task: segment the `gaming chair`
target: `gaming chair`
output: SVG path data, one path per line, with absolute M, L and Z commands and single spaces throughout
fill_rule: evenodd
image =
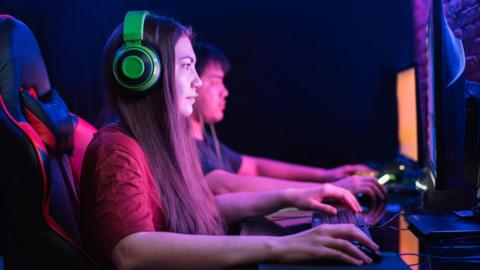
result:
M 98 269 L 98 267 L 82 249 L 82 242 L 79 228 L 78 201 L 78 182 L 84 152 L 95 131 L 94 127 L 68 111 L 67 107 L 57 92 L 51 87 L 46 68 L 36 40 L 28 27 L 17 19 L 7 15 L 0 15 L 0 171 L 2 175 L 0 179 L 0 253 L 4 258 L 6 269 Z

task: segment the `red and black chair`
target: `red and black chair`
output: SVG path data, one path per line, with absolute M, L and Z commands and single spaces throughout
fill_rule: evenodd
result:
M 45 65 L 37 43 L 30 29 L 23 23 L 7 15 L 0 15 L 0 174 L 0 253 L 4 256 L 6 269 L 97 269 L 96 265 L 82 249 L 82 242 L 79 227 L 78 202 L 78 180 L 84 151 L 96 128 L 69 112 L 66 105 L 56 91 L 52 90 Z

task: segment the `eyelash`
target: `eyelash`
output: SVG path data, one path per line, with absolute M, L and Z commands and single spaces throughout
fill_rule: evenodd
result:
M 183 68 L 187 70 L 191 70 L 190 69 L 192 65 L 191 63 L 185 63 L 187 64 L 183 64 Z

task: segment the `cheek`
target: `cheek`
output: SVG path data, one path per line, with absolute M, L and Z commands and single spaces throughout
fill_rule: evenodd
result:
M 202 108 L 203 109 L 210 107 L 211 99 L 212 98 L 209 90 L 207 89 L 209 88 L 202 88 L 198 90 L 198 96 L 196 100 L 196 102 L 197 106 Z
M 218 102 L 218 98 L 217 91 L 215 89 L 211 89 L 211 90 L 208 94 L 208 96 L 209 106 L 213 107 L 214 105 L 215 107 Z
M 176 94 L 179 95 L 182 90 L 182 83 L 181 79 L 178 75 L 176 76 L 175 77 L 175 86 Z
M 187 78 L 183 77 L 180 77 L 176 82 L 177 95 L 180 97 L 184 97 L 186 95 L 189 84 Z
M 213 105 L 211 104 L 213 104 L 211 100 L 207 99 L 204 99 L 200 101 L 201 103 L 201 107 L 203 111 L 203 112 L 207 113 L 211 111 L 213 107 Z

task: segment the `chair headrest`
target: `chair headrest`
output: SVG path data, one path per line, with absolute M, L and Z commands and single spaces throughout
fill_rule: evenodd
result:
M 37 42 L 31 30 L 22 22 L 8 15 L 0 15 L 0 94 L 9 113 L 17 122 L 28 122 L 48 147 L 48 153 L 71 153 L 73 145 L 73 130 L 77 122 L 76 116 L 70 114 L 66 105 L 56 91 L 52 90 L 46 68 Z M 21 88 L 25 91 L 20 94 Z
M 21 107 L 19 91 L 22 86 L 25 89 L 33 88 L 40 98 L 49 91 L 51 87 L 45 64 L 42 57 L 38 44 L 31 30 L 22 22 L 8 15 L 0 15 L 0 92 L 7 108 L 12 116 L 18 121 L 25 121 Z

